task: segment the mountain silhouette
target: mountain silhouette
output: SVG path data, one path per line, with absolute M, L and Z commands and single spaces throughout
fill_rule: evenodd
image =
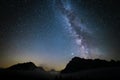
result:
M 120 67 L 120 61 L 113 61 L 115 60 L 108 61 L 97 59 L 91 60 L 93 59 L 85 59 L 77 57 L 76 57 L 72 58 L 72 59 L 67 65 L 64 70 L 61 71 L 61 73 L 67 73 L 78 72 L 82 70 L 94 69 L 97 68 L 110 67 Z
M 42 67 L 38 67 L 33 63 L 32 62 L 20 63 L 14 65 L 6 69 L 0 68 L 0 79 L 9 80 L 111 80 L 120 79 L 119 72 L 120 74 L 120 61 L 113 61 L 115 60 L 108 61 L 97 59 L 91 60 L 93 59 L 85 59 L 77 57 L 74 57 L 67 65 L 64 70 L 63 70 L 59 72 L 58 72 L 53 69 L 50 71 L 45 71 Z
M 6 69 L 11 70 L 33 70 L 37 68 L 37 67 L 34 63 L 30 62 L 26 62 L 28 63 L 19 63 L 12 66 Z

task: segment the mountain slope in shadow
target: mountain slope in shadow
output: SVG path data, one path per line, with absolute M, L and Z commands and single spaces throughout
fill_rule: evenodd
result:
M 85 59 L 77 57 L 76 57 L 72 58 L 72 59 L 67 65 L 64 70 L 61 71 L 61 73 L 66 73 L 79 72 L 79 71 L 93 69 L 98 68 L 111 67 L 120 67 L 120 61 L 113 61 L 115 60 L 108 61 L 97 59 L 91 60 L 93 59 Z
M 28 63 L 22 63 L 16 64 L 5 69 L 0 69 L 0 80 L 2 79 L 5 80 L 54 80 L 54 75 L 52 75 L 46 71 L 41 67 L 37 67 L 34 63 L 30 62 L 26 62 Z
M 120 61 L 113 61 L 115 60 L 108 61 L 97 59 L 91 60 L 93 59 L 85 59 L 77 57 L 74 57 L 61 72 L 60 75 L 56 76 L 56 79 L 54 80 L 114 80 L 118 79 L 119 80 L 120 78 Z

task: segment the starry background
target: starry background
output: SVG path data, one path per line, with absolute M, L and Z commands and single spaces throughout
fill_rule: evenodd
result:
M 39 66 L 43 66 L 44 68 L 49 69 L 53 68 L 57 70 L 59 70 L 63 69 L 68 62 L 72 57 L 77 56 L 85 58 L 92 58 L 90 59 L 97 58 L 109 60 L 112 59 L 116 60 L 120 60 L 120 26 L 120 8 L 119 4 L 117 0 L 0 0 L 0 67 L 7 67 L 13 64 L 24 62 L 32 61 L 33 62 L 37 65 Z M 70 17 L 65 17 L 70 11 L 72 11 L 75 18 L 77 17 L 79 21 L 75 20 L 76 21 L 72 24 L 78 25 L 79 23 L 80 25 L 84 30 L 83 35 L 76 28 L 75 27 L 76 31 L 73 31 L 69 28 L 72 23 L 68 23 L 73 19 L 68 18 Z M 85 40 L 85 41 L 81 43 L 85 43 L 85 47 L 81 47 L 80 46 L 81 41 L 76 39 L 76 34 L 75 36 L 74 32 L 78 31 L 78 35 L 82 36 Z M 91 51 L 84 55 L 85 51 L 81 51 L 80 47 L 83 50 L 88 50 Z M 59 9 L 61 8 L 59 7 L 68 9 L 68 12 L 62 13 L 66 10 Z M 62 4 L 64 5 L 60 5 L 60 2 L 64 3 Z M 87 45 L 87 49 L 82 48 L 86 48 Z

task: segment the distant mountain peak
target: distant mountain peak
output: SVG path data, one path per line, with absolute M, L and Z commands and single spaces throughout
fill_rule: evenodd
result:
M 12 66 L 7 69 L 11 70 L 35 70 L 33 69 L 37 68 L 35 64 L 32 62 L 28 62 L 24 63 L 19 63 Z

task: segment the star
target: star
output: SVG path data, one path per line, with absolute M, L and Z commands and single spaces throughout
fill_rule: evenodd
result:
M 74 53 L 71 53 L 72 56 L 74 56 Z

